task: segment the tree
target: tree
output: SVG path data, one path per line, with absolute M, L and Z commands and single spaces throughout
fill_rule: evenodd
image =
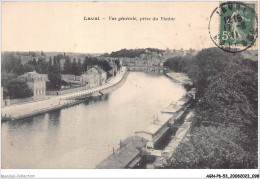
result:
M 38 71 L 37 72 L 41 74 L 47 74 L 48 72 L 48 62 L 47 64 L 46 59 L 42 58 L 39 58 L 37 63 L 38 69 Z
M 92 66 L 97 64 L 97 59 L 95 58 L 90 57 L 86 56 L 83 64 L 83 71 L 87 71 L 88 69 L 88 68 L 92 67 Z
M 104 60 L 98 60 L 97 62 L 98 66 L 102 68 L 103 70 L 107 72 L 111 70 L 112 68 L 109 63 L 108 61 Z
M 86 71 L 91 67 L 95 65 L 97 65 L 105 71 L 107 72 L 111 70 L 112 68 L 109 63 L 108 61 L 104 60 L 99 60 L 98 58 L 94 57 L 85 57 L 84 63 L 83 64 L 82 71 Z
M 72 68 L 71 70 L 72 66 L 71 62 L 69 58 L 67 58 L 64 64 L 64 68 L 63 66 L 64 70 L 63 72 L 66 74 L 71 74 L 72 72 Z
M 24 98 L 33 96 L 33 92 L 30 88 L 29 90 L 27 83 L 23 81 L 19 80 L 13 80 L 9 82 L 7 86 L 8 95 L 9 95 L 11 99 L 20 98 Z
M 34 66 L 27 63 L 24 65 L 24 71 L 25 73 L 34 71 L 35 70 Z
M 57 90 L 61 89 L 61 75 L 59 74 L 53 73 L 49 73 L 48 76 L 50 83 L 49 81 L 49 85 L 48 88 L 52 90 Z
M 11 73 L 13 72 L 17 74 L 20 74 L 22 70 L 22 65 L 20 55 L 19 57 L 16 53 L 12 52 L 3 52 L 1 58 L 1 66 L 2 64 L 1 70 L 6 72 Z
M 53 65 L 53 73 L 57 73 L 58 75 L 60 72 L 60 65 L 58 60 L 56 56 L 54 56 Z
M 53 71 L 53 67 L 52 58 L 50 56 L 48 64 L 48 73 L 54 72 Z
M 75 58 L 74 58 L 72 63 L 72 67 L 70 68 L 72 68 L 72 72 L 75 73 L 76 69 L 76 67 L 77 63 Z
M 63 54 L 59 54 L 57 55 L 57 59 L 58 61 L 64 58 L 65 58 L 65 53 Z
M 115 60 L 115 63 L 117 67 L 117 69 L 120 69 L 121 68 L 119 60 Z
M 17 75 L 21 75 L 24 74 L 25 70 L 24 72 L 24 66 L 23 66 L 20 58 L 20 56 L 18 60 L 16 64 L 15 62 L 14 68 L 13 66 L 14 71 Z
M 51 56 L 48 64 L 48 77 L 50 82 L 49 83 L 47 86 L 47 88 L 53 90 L 57 90 L 61 89 L 61 75 L 59 67 L 60 66 L 58 62 L 57 63 L 57 59 L 55 55 L 54 58 L 53 63 L 52 65 L 52 61 Z
M 76 75 L 74 76 L 80 76 L 82 73 L 82 67 L 83 69 L 81 62 L 82 61 L 78 61 L 77 65 L 76 66 L 76 70 L 74 74 Z
M 100 56 L 102 57 L 109 57 L 109 54 L 107 53 L 105 53 Z
M 29 55 L 33 56 L 31 57 L 36 57 L 36 52 L 29 52 Z
M 78 60 L 78 63 L 74 57 L 72 64 L 71 65 L 71 70 L 72 74 L 74 74 L 76 76 L 80 76 L 82 74 L 83 68 L 83 67 L 80 60 Z M 69 65 L 69 64 L 70 63 L 66 64 Z

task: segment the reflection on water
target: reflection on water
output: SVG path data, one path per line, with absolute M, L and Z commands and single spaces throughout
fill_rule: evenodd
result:
M 117 148 L 120 140 L 122 140 L 129 136 L 134 135 L 135 131 L 144 129 L 153 121 L 152 116 L 174 100 L 178 100 L 185 92 L 182 86 L 174 83 L 164 76 L 150 75 L 139 72 L 130 72 L 126 81 L 121 87 L 109 94 L 97 97 L 93 97 L 81 104 L 64 109 L 40 115 L 26 119 L 6 122 L 2 123 L 2 168 L 95 168 L 95 166 L 112 152 L 112 147 Z

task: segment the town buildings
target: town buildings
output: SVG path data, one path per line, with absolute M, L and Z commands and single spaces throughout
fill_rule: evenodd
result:
M 162 73 L 163 71 L 163 64 L 165 61 L 165 59 L 161 53 L 153 52 L 148 51 L 146 48 L 145 53 L 141 54 L 141 55 L 134 58 L 124 57 L 120 57 L 119 60 L 123 62 L 123 65 L 127 65 L 130 71 L 137 71 Z

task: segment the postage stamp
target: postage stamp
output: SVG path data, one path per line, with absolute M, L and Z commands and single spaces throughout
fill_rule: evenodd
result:
M 220 3 L 219 7 L 218 7 L 212 12 L 209 24 L 209 33 L 212 40 L 215 44 L 217 46 L 223 50 L 230 52 L 238 52 L 246 50 L 254 45 L 257 38 L 257 17 L 255 9 L 256 9 L 256 4 L 250 2 L 246 3 L 238 2 L 226 2 L 224 3 Z

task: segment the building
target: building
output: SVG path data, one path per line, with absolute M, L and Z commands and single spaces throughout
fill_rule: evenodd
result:
M 105 71 L 98 66 L 96 65 L 94 66 L 87 71 L 87 73 L 91 74 L 95 74 L 100 76 L 100 80 L 99 85 L 101 85 L 105 84 L 107 79 L 107 75 Z
M 107 73 L 99 67 L 98 66 L 94 66 L 92 67 L 85 73 L 81 75 L 81 84 L 85 85 L 88 87 L 86 88 L 91 88 L 99 86 L 105 84 L 107 79 Z
M 79 87 L 83 86 L 82 82 L 82 78 L 81 76 L 77 76 L 70 74 L 63 74 L 61 75 L 62 85 L 62 89 Z
M 146 146 L 147 140 L 141 137 L 137 136 L 131 136 L 133 137 L 129 137 L 120 143 L 120 147 L 116 150 L 113 149 L 113 154 L 112 154 L 99 164 L 97 166 L 98 169 L 118 169 L 135 168 L 142 163 L 142 160 L 141 149 Z
M 154 121 L 153 122 L 149 127 L 142 131 L 136 131 L 135 133 L 136 135 L 141 137 L 149 141 L 150 142 L 152 142 L 155 147 L 159 142 L 167 133 L 170 128 L 168 125 L 169 122 L 172 117 L 172 115 L 171 114 L 163 113 L 158 113 L 157 116 L 154 117 Z
M 61 76 L 61 80 L 66 82 L 69 83 L 74 83 L 74 79 L 75 75 L 69 74 L 62 74 Z
M 44 97 L 46 93 L 46 84 L 47 78 L 46 80 L 46 75 L 42 74 L 35 73 L 37 72 L 35 71 L 31 72 L 29 72 L 19 76 L 18 79 L 22 80 L 26 82 L 29 88 L 30 89 L 32 90 L 34 94 L 34 98 L 36 99 Z
M 100 85 L 100 78 L 99 74 L 89 73 L 85 73 L 81 75 L 81 82 L 84 86 L 85 84 L 87 89 L 96 87 Z

